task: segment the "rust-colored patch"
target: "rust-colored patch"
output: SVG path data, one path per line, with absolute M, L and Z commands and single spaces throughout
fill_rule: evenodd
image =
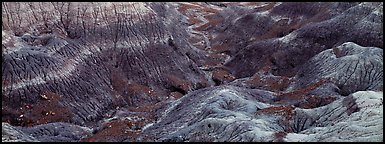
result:
M 313 95 L 311 96 L 307 96 L 304 102 L 300 103 L 301 104 L 297 107 L 308 109 L 314 108 L 322 106 L 329 104 L 337 99 L 336 97 L 332 96 L 322 97 Z
M 196 82 L 195 89 L 199 89 L 204 88 L 210 86 L 209 82 L 208 81 L 205 76 L 201 76 L 200 79 L 200 80 L 197 84 Z
M 336 58 L 338 58 L 342 57 L 342 54 L 341 49 L 337 48 L 332 48 L 333 51 L 336 56 Z
M 226 43 L 222 43 L 220 44 L 216 44 L 212 45 L 211 50 L 212 51 L 215 53 L 222 53 L 228 51 L 232 50 L 231 49 L 230 45 Z M 221 35 L 217 35 L 219 36 L 215 37 L 213 41 L 216 41 L 218 39 L 219 42 L 221 40 L 219 39 L 223 36 Z
M 223 67 L 223 63 L 224 63 L 226 59 L 226 55 L 225 54 L 221 54 L 217 53 L 219 54 L 210 54 L 208 55 L 208 59 L 206 60 L 204 64 L 206 67 L 210 69 L 210 68 L 217 67 Z
M 279 132 L 274 133 L 275 141 L 278 142 L 284 142 L 283 137 L 284 139 L 287 134 L 286 132 L 281 131 Z
M 184 95 L 182 93 L 178 92 L 171 92 L 170 95 L 171 96 L 175 98 L 176 99 L 178 99 L 182 97 Z
M 202 7 L 200 10 L 206 13 L 210 14 L 214 14 L 219 12 L 219 10 L 209 7 Z
M 41 101 L 30 109 L 31 114 L 26 114 L 27 117 L 31 117 L 35 124 L 41 124 L 53 122 L 70 122 L 71 119 L 73 114 L 72 113 L 69 109 L 63 106 L 59 105 L 59 101 L 61 100 L 61 96 L 55 93 L 47 91 L 42 94 L 43 95 L 47 98 Z
M 289 78 L 284 76 L 267 76 L 261 77 L 261 76 L 257 74 L 252 77 L 254 78 L 249 81 L 245 81 L 247 82 L 245 83 L 254 88 L 262 88 L 270 91 L 277 92 L 281 91 L 287 88 L 290 83 L 291 82 Z
M 301 88 L 288 92 L 278 92 L 275 94 L 277 101 L 273 103 L 276 104 L 289 104 L 294 101 L 294 102 L 298 102 L 298 107 L 303 108 L 313 108 L 321 106 L 328 104 L 332 102 L 337 98 L 333 96 L 326 97 L 314 96 L 309 96 L 309 93 L 322 85 L 331 81 L 330 79 L 321 79 L 321 80 L 317 82 Z
M 105 128 L 104 129 L 89 137 L 85 138 L 80 141 L 85 142 L 95 142 L 108 141 L 112 141 L 119 142 L 127 139 L 128 138 L 132 138 L 136 137 L 141 133 L 141 129 L 138 129 L 134 128 L 134 127 L 136 123 L 132 123 L 132 122 L 127 120 L 123 120 L 121 121 L 116 121 L 110 122 L 104 125 Z
M 155 90 L 147 86 L 136 83 L 129 83 L 131 84 L 127 84 L 127 86 L 124 93 L 123 93 L 122 97 L 128 105 L 130 107 L 136 107 L 149 104 L 152 104 L 156 102 L 160 99 L 164 92 Z
M 167 76 L 166 74 L 167 81 L 168 79 L 168 84 L 172 85 L 171 86 L 171 91 L 177 91 L 183 93 L 181 94 L 186 94 L 188 91 L 192 89 L 192 82 L 191 82 L 187 80 L 182 79 L 173 75 L 168 74 Z
M 127 111 L 132 112 L 137 112 L 139 113 L 134 113 L 127 118 L 113 120 L 102 125 L 103 128 L 95 133 L 94 135 L 88 137 L 81 140 L 83 142 L 89 142 L 110 141 L 114 141 L 118 142 L 126 140 L 130 141 L 134 141 L 142 132 L 143 127 L 149 123 L 153 122 L 156 119 L 155 110 L 159 109 L 164 103 L 163 102 L 159 102 L 154 104 L 153 103 L 145 104 L 141 105 L 137 107 L 129 107 L 128 106 Z
M 293 118 L 294 114 L 294 107 L 292 106 L 274 106 L 270 107 L 257 111 L 257 114 L 272 114 L 282 116 L 288 120 L 291 120 Z
M 189 17 L 188 20 L 189 23 L 192 24 L 197 24 L 201 22 L 203 21 L 201 21 L 195 17 Z
M 268 5 L 261 6 L 262 5 L 261 2 L 256 3 L 255 2 L 247 4 L 247 6 L 260 6 L 256 8 L 257 9 L 265 11 L 267 10 L 271 10 L 276 4 L 276 2 L 271 2 L 266 4 Z
M 128 110 L 134 112 L 153 112 L 153 110 L 159 109 L 163 103 L 164 102 L 160 102 L 153 104 L 154 103 L 149 104 L 145 104 L 137 107 L 128 107 Z
M 132 83 L 127 85 L 127 90 L 131 93 L 136 94 L 143 93 L 149 96 L 156 96 L 156 92 L 154 90 L 147 86 L 135 83 Z
M 279 92 L 285 90 L 289 85 L 292 81 L 288 77 L 284 76 L 275 76 L 271 74 L 272 70 L 272 67 L 269 65 L 272 65 L 270 61 L 266 61 L 264 64 L 264 65 L 251 79 L 245 82 L 245 83 L 253 88 L 260 88 L 275 92 Z
M 179 3 L 178 11 L 184 12 L 184 13 L 189 9 L 193 9 L 200 8 L 200 7 L 195 5 L 189 4 Z
M 236 78 L 227 71 L 223 69 L 216 69 L 213 71 L 212 78 L 214 81 L 215 82 L 218 84 L 226 83 L 234 80 Z
M 2 80 L 2 86 L 5 87 L 11 84 L 11 81 L 7 80 Z
M 224 18 L 218 18 L 216 19 L 208 19 L 208 22 L 207 23 L 202 25 L 198 27 L 193 28 L 193 30 L 200 31 L 204 31 L 211 27 L 215 26 L 219 24 L 224 21 Z
M 36 125 L 49 123 L 54 122 L 70 122 L 73 114 L 69 109 L 59 104 L 61 96 L 57 94 L 52 92 L 47 91 L 40 94 L 41 99 L 35 104 L 25 104 L 21 107 L 15 110 L 10 109 L 6 107 L 2 107 L 2 111 L 6 116 L 1 121 L 7 122 L 13 125 L 24 126 L 32 126 Z
M 303 88 L 297 89 L 296 90 L 284 93 L 279 93 L 278 92 L 277 97 L 283 98 L 281 99 L 287 98 L 291 98 L 299 95 L 303 96 L 307 94 L 313 90 L 328 82 L 330 82 L 330 80 L 326 79 L 321 79 L 321 80 L 315 83 L 309 85 Z
M 111 73 L 111 82 L 113 89 L 119 93 L 120 94 L 124 93 L 123 92 L 126 88 L 128 81 L 128 79 L 121 73 L 123 73 L 121 69 L 119 69 L 111 68 L 112 72 Z

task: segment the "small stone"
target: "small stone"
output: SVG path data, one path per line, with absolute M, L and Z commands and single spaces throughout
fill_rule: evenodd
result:
M 28 109 L 31 109 L 33 107 L 30 105 L 26 105 L 24 106 Z
M 49 98 L 44 94 L 42 95 L 40 95 L 42 99 L 47 100 L 49 100 Z

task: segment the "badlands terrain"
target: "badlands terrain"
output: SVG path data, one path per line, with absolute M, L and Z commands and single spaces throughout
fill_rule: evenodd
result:
M 323 2 L 319 3 L 285 2 L 207 2 L 127 3 L 89 2 L 85 3 L 67 2 L 2 2 L 2 142 L 9 141 L 113 141 L 117 142 L 148 141 L 172 142 L 177 141 L 222 142 L 227 141 L 286 142 L 309 141 L 383 141 L 383 2 Z

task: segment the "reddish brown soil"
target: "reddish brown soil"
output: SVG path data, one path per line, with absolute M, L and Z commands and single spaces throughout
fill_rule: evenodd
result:
M 282 93 L 283 92 L 278 92 L 277 97 L 277 101 L 273 103 L 278 104 L 287 104 L 291 102 L 292 101 L 298 101 L 300 102 L 298 106 L 298 107 L 303 108 L 313 108 L 328 104 L 332 102 L 337 98 L 333 96 L 330 96 L 322 97 L 313 95 L 309 97 L 309 93 L 324 84 L 329 82 L 331 81 L 327 79 L 323 79 L 315 83 L 309 85 L 305 87 L 288 92 Z
M 56 94 L 52 92 L 44 92 L 39 96 L 41 97 L 37 105 L 27 104 L 23 106 L 18 108 L 17 110 L 13 110 L 7 107 L 2 107 L 2 121 L 10 123 L 14 125 L 25 126 L 32 126 L 36 125 L 49 123 L 54 122 L 71 122 L 72 113 L 69 109 L 59 104 L 59 102 L 62 96 Z
M 291 81 L 290 81 L 288 77 L 283 77 L 285 76 L 279 77 L 271 77 L 261 78 L 261 76 L 257 75 L 255 75 L 253 79 L 249 81 L 246 81 L 246 84 L 248 84 L 254 88 L 261 88 L 266 89 L 270 91 L 276 92 L 281 91 L 287 88 Z
M 213 71 L 212 78 L 214 81 L 215 82 L 218 84 L 226 83 L 234 80 L 235 78 L 235 77 L 231 75 L 228 71 L 221 69 L 216 69 Z
M 257 111 L 257 114 L 262 114 L 260 113 L 267 114 L 272 114 L 282 116 L 289 120 L 293 118 L 292 117 L 294 114 L 294 107 L 290 106 L 273 106 L 271 107 L 270 107 Z
M 143 127 L 143 126 L 139 124 L 142 124 L 137 122 L 135 123 L 127 120 L 124 120 L 120 121 L 113 121 L 108 123 L 104 125 L 105 128 L 99 132 L 98 132 L 90 137 L 80 140 L 83 142 L 95 142 L 110 141 L 114 141 L 116 142 L 125 140 L 127 138 L 131 139 L 130 138 L 138 136 L 141 132 L 141 129 L 136 128 L 139 127 Z
M 176 89 L 174 90 L 177 91 L 178 91 L 184 94 L 185 94 L 190 90 L 192 89 L 192 82 L 183 79 L 175 76 L 173 75 L 167 75 L 168 83 L 171 85 L 172 89 Z M 175 91 L 173 90 L 171 90 L 173 91 Z

